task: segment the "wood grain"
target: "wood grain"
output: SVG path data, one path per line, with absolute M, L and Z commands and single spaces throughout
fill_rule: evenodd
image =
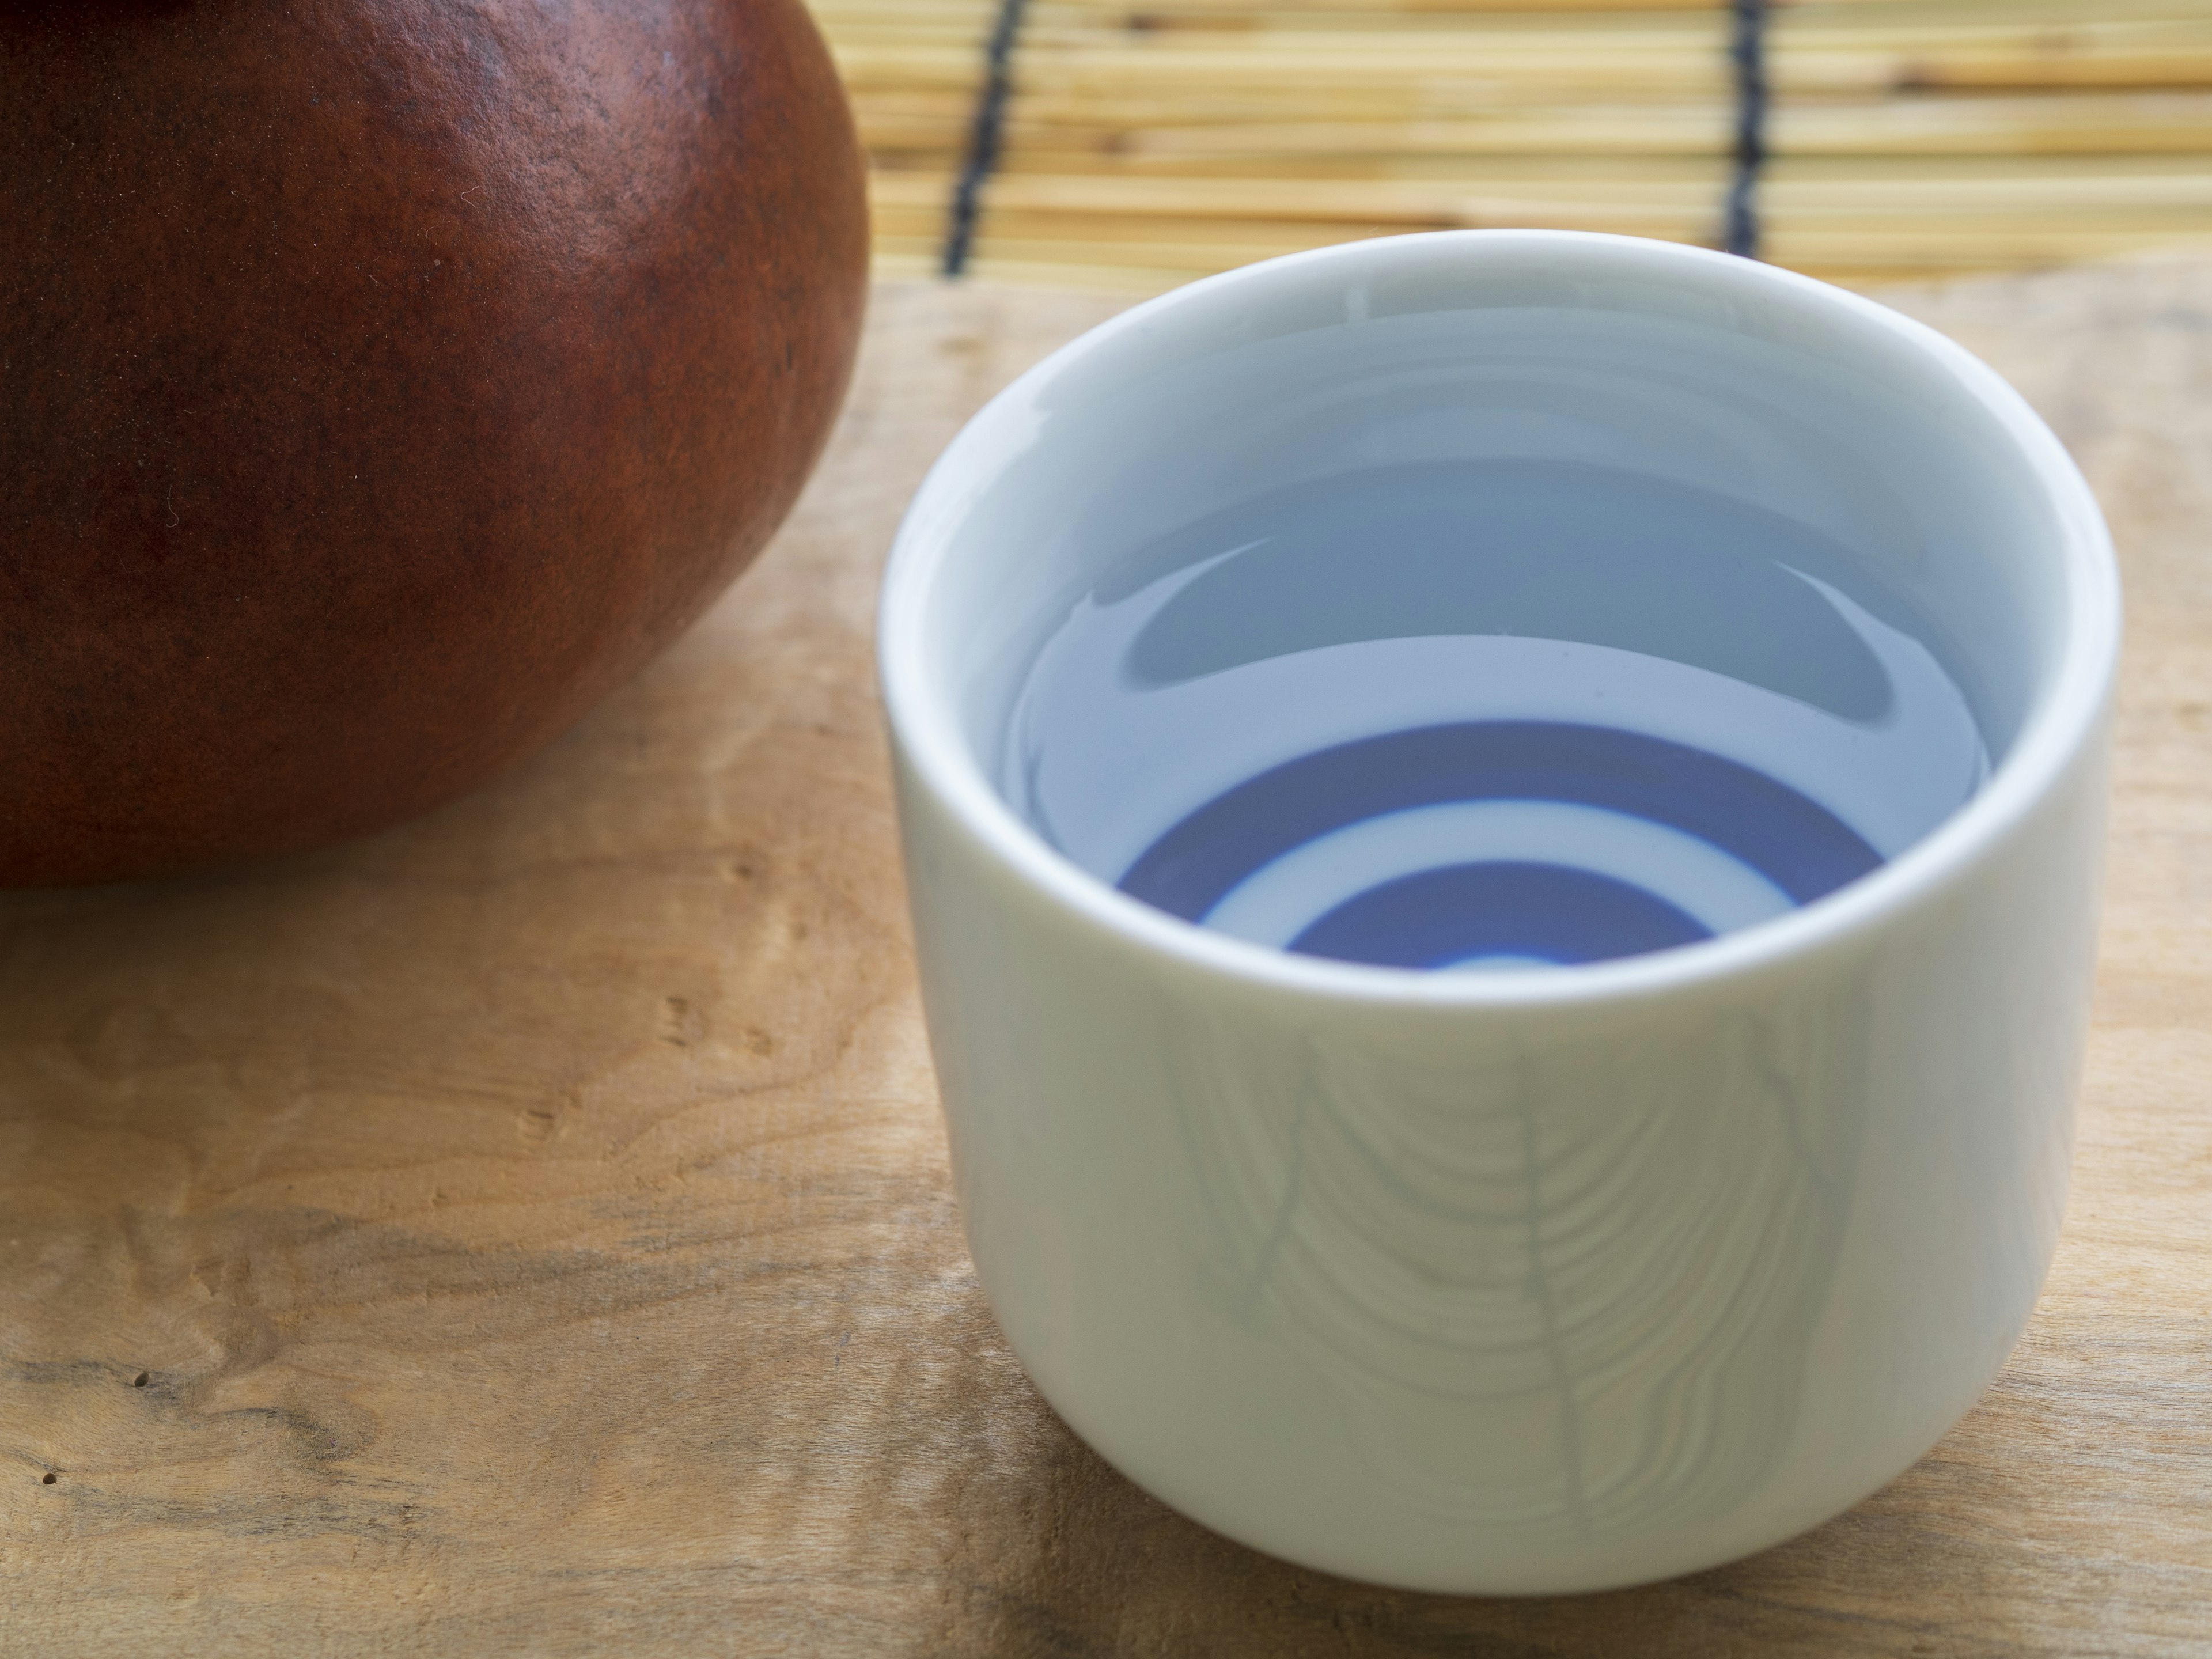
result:
M 0 901 L 0 1654 L 1281 1654 L 1550 1656 L 2185 1654 L 2212 1646 L 2212 265 L 2171 262 L 2001 280 L 1900 299 L 2013 374 L 2081 455 L 2115 520 L 2132 602 L 2105 957 L 2071 1210 L 2050 1289 L 2010 1367 L 1977 1410 L 1918 1467 L 1846 1516 L 1745 1564 L 1635 1592 L 1520 1603 L 1399 1595 L 1297 1571 L 1209 1535 L 1135 1491 L 1073 1439 L 1028 1388 L 982 1306 L 961 1243 L 914 988 L 869 656 L 873 586 L 898 510 L 964 416 L 1026 362 L 1124 301 L 1079 293 L 881 289 L 858 389 L 829 461 L 765 561 L 678 647 L 549 752 L 431 819 L 337 851 L 221 877 Z

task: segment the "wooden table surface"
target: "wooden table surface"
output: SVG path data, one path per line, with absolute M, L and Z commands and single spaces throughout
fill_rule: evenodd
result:
M 547 753 L 429 819 L 354 846 L 265 867 L 159 885 L 0 898 L 0 1654 L 298 1654 L 1999 1655 L 2212 1652 L 2212 265 L 2166 263 L 2067 272 L 1901 297 L 2014 376 L 2079 454 L 2112 514 L 2130 580 L 2130 619 L 2103 964 L 2068 1226 L 2037 1318 L 1986 1400 L 1915 1469 L 1840 1519 L 1746 1563 L 1612 1595 L 1512 1602 L 1389 1593 L 1291 1568 L 1212 1536 L 1139 1492 L 1076 1441 L 1026 1385 L 980 1297 L 959 1233 L 915 987 L 870 660 L 873 586 L 898 512 L 940 444 L 1012 373 L 1121 302 L 1072 294 L 881 289 L 862 373 L 834 449 L 777 545 L 690 636 Z

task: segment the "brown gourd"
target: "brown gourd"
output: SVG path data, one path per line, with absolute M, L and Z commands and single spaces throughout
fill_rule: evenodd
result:
M 133 878 L 307 847 L 394 823 L 456 794 L 557 732 L 683 629 L 762 547 L 818 456 L 848 376 L 864 301 L 867 235 L 861 160 L 834 69 L 797 0 L 0 0 L 0 886 Z

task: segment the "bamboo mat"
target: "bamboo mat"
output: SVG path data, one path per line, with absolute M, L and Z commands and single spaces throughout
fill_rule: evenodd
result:
M 1717 246 L 1737 119 L 1729 4 L 1670 0 L 1029 0 L 1016 41 L 1002 158 L 983 190 L 973 275 L 1147 293 L 1263 257 L 1380 234 L 1493 225 L 1598 229 Z M 1771 159 L 1759 190 L 1765 258 L 1852 285 L 2043 267 L 2170 247 L 2212 248 L 2212 0 L 1811 0 L 1772 5 L 1767 32 Z M 809 0 L 839 59 L 871 156 L 878 270 L 901 276 L 937 269 L 1001 0 Z

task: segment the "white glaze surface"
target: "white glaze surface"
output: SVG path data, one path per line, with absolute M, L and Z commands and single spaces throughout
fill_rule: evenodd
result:
M 881 646 L 925 994 L 972 1250 L 995 1312 L 1042 1392 L 1099 1451 L 1170 1504 L 1251 1544 L 1329 1571 L 1434 1589 L 1519 1593 L 1596 1588 L 1693 1570 L 1771 1544 L 1842 1509 L 1916 1459 L 1979 1394 L 2027 1320 L 2060 1217 L 2091 963 L 2118 592 L 2102 523 L 2069 461 L 2024 404 L 1963 351 L 1874 305 L 1773 270 L 1674 246 L 1557 233 L 1466 233 L 1376 241 L 1275 261 L 1167 296 L 1079 341 L 1004 393 L 955 443 L 915 502 L 886 580 Z M 1462 453 L 1594 457 L 1755 497 L 1875 559 L 1944 618 L 1978 670 L 2001 760 L 1987 788 L 1934 836 L 1830 899 L 1708 944 L 1569 971 L 1419 975 L 1294 957 L 1188 927 L 1113 892 L 1032 836 L 992 790 L 997 735 L 1037 621 L 1097 551 L 1301 467 Z M 1350 422 L 1340 395 L 1386 358 L 1401 390 Z

